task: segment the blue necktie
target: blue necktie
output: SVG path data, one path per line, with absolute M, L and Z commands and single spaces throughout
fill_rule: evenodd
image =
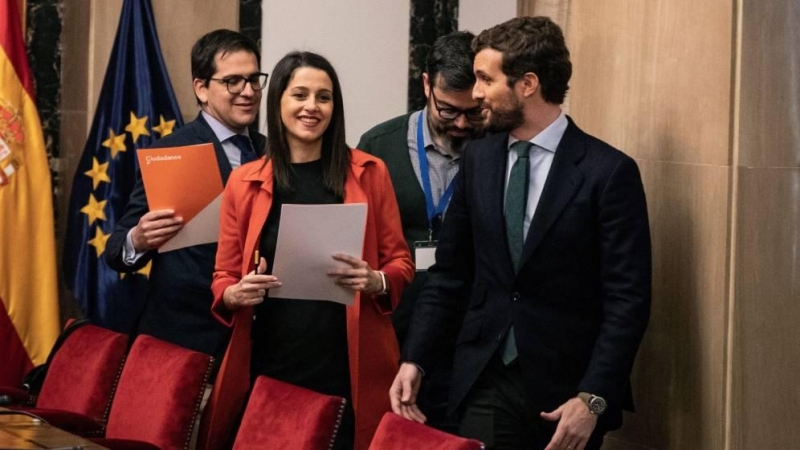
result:
M 517 152 L 518 158 L 512 167 L 509 178 L 505 199 L 505 218 L 508 244 L 515 272 L 519 271 L 524 240 L 524 221 L 527 203 L 529 180 L 529 153 L 533 144 L 527 141 L 518 141 L 511 145 L 511 150 Z M 503 345 L 502 360 L 507 365 L 514 361 L 518 356 L 513 326 L 509 330 Z
M 237 134 L 227 139 L 231 142 L 239 149 L 241 153 L 240 158 L 240 164 L 243 165 L 249 162 L 254 161 L 258 159 L 256 154 L 253 148 L 251 141 L 246 135 Z

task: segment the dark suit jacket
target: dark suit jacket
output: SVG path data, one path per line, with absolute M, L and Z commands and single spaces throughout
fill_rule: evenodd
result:
M 645 198 L 637 165 L 630 157 L 580 130 L 571 119 L 556 153 L 524 245 L 520 272 L 513 269 L 505 232 L 503 206 L 507 159 L 507 132 L 468 143 L 438 248 L 436 265 L 429 272 L 429 280 L 418 300 L 403 358 L 424 368 L 434 362 L 435 352 L 431 351 L 440 336 L 440 324 L 451 320 L 463 294 L 469 292 L 468 308 L 457 343 L 450 399 L 450 409 L 457 409 L 501 343 L 513 323 L 529 408 L 537 415 L 541 411 L 551 411 L 583 390 L 606 398 L 609 410 L 599 420 L 598 428 L 608 430 L 621 426 L 621 408 L 633 409 L 629 380 L 633 362 L 649 318 L 651 282 L 650 236 Z
M 149 251 L 132 266 L 125 265 L 122 260 L 122 250 L 128 233 L 149 210 L 141 176 L 137 172 L 137 182 L 132 192 L 123 217 L 118 221 L 106 247 L 105 256 L 108 265 L 120 272 L 132 272 L 140 269 L 152 260 L 152 266 L 149 279 L 147 299 L 135 333 L 144 333 L 178 345 L 215 356 L 218 364 L 224 353 L 230 333 L 229 329 L 215 320 L 211 314 L 212 294 L 210 289 L 217 247 L 216 243 L 193 246 L 161 254 L 156 251 Z M 199 115 L 195 120 L 155 143 L 152 148 L 213 143 L 222 180 L 225 184 L 232 170 L 221 144 L 203 117 Z M 262 155 L 265 147 L 265 136 L 251 132 L 252 141 L 257 152 Z

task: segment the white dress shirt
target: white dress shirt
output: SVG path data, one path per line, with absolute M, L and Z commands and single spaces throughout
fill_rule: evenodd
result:
M 529 156 L 529 181 L 527 203 L 523 225 L 523 236 L 527 236 L 530 225 L 538 204 L 557 149 L 567 128 L 568 121 L 563 110 L 554 121 L 529 141 L 533 144 Z M 508 158 L 505 185 L 507 190 L 511 169 L 518 158 L 517 152 L 510 150 L 511 145 L 519 140 L 509 135 L 508 146 Z

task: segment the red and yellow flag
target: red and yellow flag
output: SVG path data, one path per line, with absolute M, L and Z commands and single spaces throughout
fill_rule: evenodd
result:
M 33 86 L 23 40 L 18 0 L 0 0 L 0 385 L 18 385 L 25 373 L 35 365 L 44 363 L 59 332 L 59 323 L 54 226 L 51 180 L 40 121 L 34 101 Z

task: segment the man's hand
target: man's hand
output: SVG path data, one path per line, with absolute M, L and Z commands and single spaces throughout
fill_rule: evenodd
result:
M 183 226 L 183 219 L 180 217 L 175 217 L 173 210 L 158 210 L 148 212 L 140 218 L 139 222 L 131 231 L 131 239 L 136 253 L 157 249 L 167 241 L 176 235 Z
M 543 412 L 539 415 L 544 419 L 550 421 L 559 421 L 553 437 L 545 449 L 546 450 L 583 450 L 588 442 L 589 438 L 597 423 L 598 416 L 590 413 L 588 406 L 579 398 L 576 397 L 569 400 L 554 411 L 550 412 Z
M 402 363 L 397 375 L 390 389 L 390 400 L 393 412 L 409 420 L 421 423 L 425 423 L 426 419 L 425 415 L 420 411 L 416 403 L 417 396 L 421 382 L 422 376 L 419 369 L 416 365 L 409 363 Z

